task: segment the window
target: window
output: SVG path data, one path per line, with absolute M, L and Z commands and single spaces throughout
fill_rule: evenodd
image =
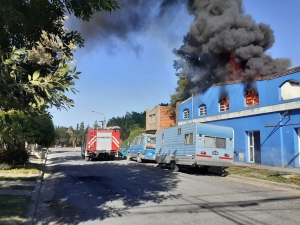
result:
M 152 117 L 153 122 L 155 122 L 156 118 L 155 120 L 155 114 L 153 114 Z
M 298 81 L 294 80 L 289 80 L 291 81 L 286 81 L 281 87 L 281 96 L 282 100 L 292 99 L 295 98 L 299 98 L 300 96 L 300 86 Z
M 185 134 L 184 143 L 185 144 L 193 144 L 193 133 L 188 133 L 190 134 Z
M 156 144 L 156 137 L 148 137 L 147 140 L 147 144 Z
M 184 109 L 183 112 L 183 118 L 185 119 L 189 118 L 189 109 Z
M 133 144 L 134 145 L 140 145 L 141 143 L 142 138 L 140 137 L 138 137 L 134 139 Z
M 216 137 L 205 136 L 204 139 L 204 147 L 211 148 L 217 148 L 226 149 L 226 138 L 222 138 Z
M 246 107 L 255 106 L 255 105 L 259 105 L 259 97 L 258 93 L 254 90 L 248 90 L 246 94 L 245 95 Z
M 178 135 L 182 134 L 181 133 L 181 128 L 178 128 Z
M 224 98 L 219 101 L 219 106 L 220 112 L 227 111 L 229 110 L 229 100 L 228 96 Z
M 201 104 L 199 107 L 199 116 L 207 115 L 206 114 L 206 105 L 205 104 Z

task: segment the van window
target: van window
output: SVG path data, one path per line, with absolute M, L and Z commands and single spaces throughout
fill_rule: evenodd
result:
M 147 140 L 147 144 L 156 144 L 156 137 L 148 137 Z
M 134 144 L 136 145 L 140 145 L 142 140 L 142 137 L 137 137 Z

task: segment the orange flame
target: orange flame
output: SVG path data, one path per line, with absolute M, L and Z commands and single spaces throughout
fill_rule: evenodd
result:
M 235 75 L 239 75 L 242 71 L 242 69 L 241 65 L 236 62 L 234 52 L 230 52 L 230 62 L 232 66 L 232 74 Z

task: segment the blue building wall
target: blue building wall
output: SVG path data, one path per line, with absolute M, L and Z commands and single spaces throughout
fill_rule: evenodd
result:
M 226 84 L 213 86 L 203 92 L 188 99 L 180 104 L 178 108 L 178 123 L 181 124 L 187 123 L 192 121 L 232 127 L 235 133 L 235 148 L 236 154 L 234 160 L 240 162 L 249 163 L 248 138 L 248 131 L 260 131 L 260 163 L 264 165 L 295 167 L 299 167 L 299 155 L 298 128 L 300 128 L 300 98 L 295 98 L 287 100 L 282 100 L 281 95 L 281 87 L 286 81 L 293 80 L 300 82 L 300 67 L 296 72 L 293 70 L 284 74 L 276 74 L 273 76 L 269 76 L 256 80 L 253 85 L 259 94 L 259 105 L 256 106 L 246 107 L 245 98 L 245 83 L 238 83 Z M 224 112 L 219 112 L 219 101 L 221 97 L 225 97 L 227 94 L 229 98 L 229 110 Z M 206 105 L 207 114 L 203 116 L 199 116 L 199 107 L 202 103 Z M 183 110 L 189 109 L 189 118 L 183 119 Z M 244 160 L 240 161 L 240 153 L 244 153 Z

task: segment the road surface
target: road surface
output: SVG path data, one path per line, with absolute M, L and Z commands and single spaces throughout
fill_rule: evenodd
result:
M 178 173 L 174 173 L 153 163 L 140 164 L 134 161 L 121 160 L 109 161 L 99 161 L 85 162 L 80 155 L 80 150 L 68 148 L 53 149 L 48 155 L 46 165 L 45 176 L 34 221 L 34 224 L 79 224 L 90 225 L 94 224 L 117 225 L 158 225 L 165 224 L 172 225 L 207 224 L 212 225 L 257 224 L 289 224 L 294 225 L 300 222 L 300 191 L 263 182 L 230 176 L 222 177 L 210 174 L 202 174 L 186 170 Z

